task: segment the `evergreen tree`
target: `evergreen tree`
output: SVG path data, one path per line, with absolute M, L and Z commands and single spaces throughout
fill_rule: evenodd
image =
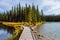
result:
M 0 15 L 0 20 L 6 21 L 19 22 L 23 22 L 21 21 L 26 22 L 33 22 L 31 23 L 39 22 L 41 20 L 41 16 L 39 10 L 38 9 L 38 5 L 36 9 L 34 5 L 30 6 L 31 5 L 27 6 L 27 3 L 25 7 L 21 7 L 20 3 L 17 5 L 18 6 L 13 8 L 12 6 L 12 10 L 5 12 L 7 13 L 0 14 L 1 16 Z M 2 17 L 2 18 L 1 19 L 1 17 Z

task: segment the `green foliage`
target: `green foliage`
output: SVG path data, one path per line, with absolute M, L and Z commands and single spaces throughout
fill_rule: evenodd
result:
M 28 21 L 33 22 L 37 22 L 41 21 L 41 17 L 40 13 L 38 9 L 38 5 L 37 8 L 33 5 L 31 6 L 29 5 L 28 7 L 26 3 L 26 7 L 21 7 L 20 2 L 19 5 L 16 5 L 18 6 L 13 8 L 12 6 L 12 10 L 5 12 L 1 14 L 0 15 L 0 21 L 4 21 L 17 22 L 23 22 L 21 21 L 26 22 L 30 22 Z

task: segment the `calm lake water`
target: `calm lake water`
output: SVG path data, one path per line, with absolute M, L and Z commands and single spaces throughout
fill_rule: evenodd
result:
M 9 28 L 0 24 L 0 40 L 7 40 L 8 37 L 12 35 L 12 31 L 11 28 Z
M 11 34 L 7 32 L 7 30 L 0 29 L 0 40 L 6 40 Z
M 46 23 L 39 27 L 38 33 L 39 35 L 38 36 L 38 40 L 60 40 L 60 22 L 46 22 Z

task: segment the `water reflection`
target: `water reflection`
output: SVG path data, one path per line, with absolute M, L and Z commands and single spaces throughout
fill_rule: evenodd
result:
M 12 35 L 14 31 L 14 28 L 12 27 L 7 26 L 2 24 L 0 24 L 0 40 L 6 40 L 6 38 Z

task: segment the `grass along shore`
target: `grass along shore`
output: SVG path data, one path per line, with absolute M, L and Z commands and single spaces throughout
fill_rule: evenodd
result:
M 19 38 L 23 30 L 23 29 L 20 25 L 19 23 L 11 22 L 2 22 L 2 24 L 8 26 L 5 28 L 9 27 L 13 27 L 15 29 L 12 35 L 7 38 L 6 40 L 19 40 Z
M 18 38 L 15 37 L 18 37 L 18 35 L 20 35 L 21 34 L 21 30 L 23 30 L 23 29 L 21 29 L 21 27 L 23 25 L 23 26 L 28 26 L 28 27 L 31 27 L 32 30 L 34 30 L 37 29 L 38 26 L 42 25 L 44 22 L 42 21 L 41 22 L 29 23 L 29 22 L 2 22 L 2 24 L 7 25 L 7 26 L 10 26 L 15 28 L 15 32 L 14 33 L 15 35 L 13 35 L 9 37 L 8 40 L 18 40 Z M 36 37 L 36 34 L 34 32 L 33 35 L 34 35 L 34 37 Z M 20 33 L 20 34 L 19 33 Z
M 13 25 L 19 26 L 23 25 L 28 26 L 32 26 L 30 25 L 34 26 L 38 26 L 43 23 L 45 22 L 42 21 L 40 22 L 35 22 L 30 24 L 29 22 L 1 22 L 2 24 L 10 26 L 15 26 Z

